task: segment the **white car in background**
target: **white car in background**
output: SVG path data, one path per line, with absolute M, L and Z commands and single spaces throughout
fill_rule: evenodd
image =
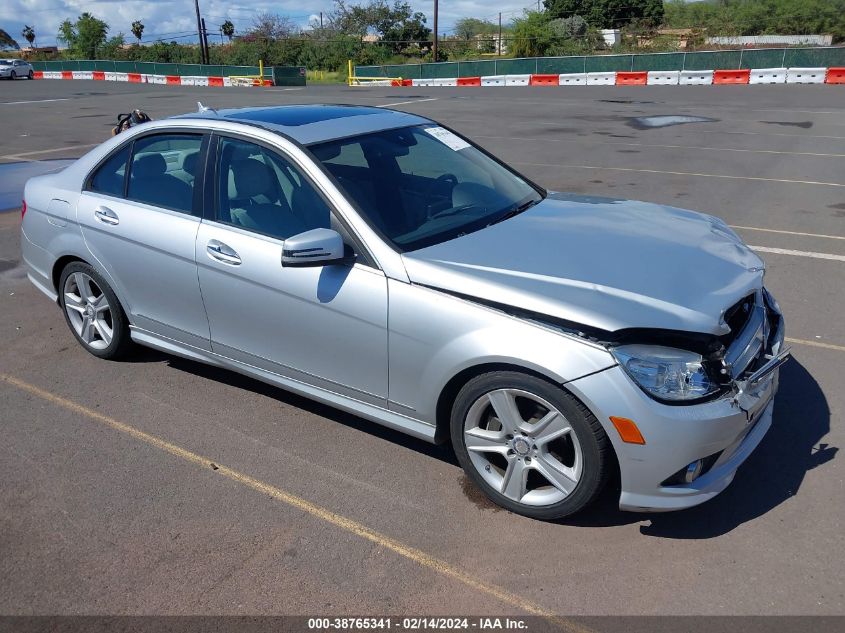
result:
M 0 59 L 0 78 L 16 79 L 21 78 L 33 79 L 34 75 L 33 67 L 26 61 L 18 59 Z

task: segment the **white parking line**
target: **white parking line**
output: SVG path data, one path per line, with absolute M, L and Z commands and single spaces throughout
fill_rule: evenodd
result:
M 838 236 L 823 234 L 819 234 L 781 230 L 735 225 L 728 225 L 734 229 L 747 230 L 773 233 L 790 235 L 801 236 L 830 239 L 845 240 L 845 236 Z
M 383 108 L 401 105 L 417 103 L 438 100 L 438 98 L 428 98 L 424 99 L 419 99 L 399 102 L 379 105 L 375 107 Z
M 749 245 L 750 248 L 756 251 L 777 254 L 813 258 L 845 262 L 845 255 L 838 255 L 826 253 L 812 252 L 761 246 Z
M 597 166 L 587 165 L 553 164 L 521 162 L 515 162 L 514 164 L 533 166 L 559 168 L 574 168 L 596 170 L 602 170 L 676 175 L 741 180 L 775 182 L 793 184 L 802 184 L 820 186 L 841 187 L 845 187 L 845 183 L 836 183 L 820 181 L 811 181 L 758 177 L 703 173 L 631 168 Z
M 620 146 L 678 149 L 733 152 L 769 154 L 778 154 L 821 157 L 845 157 L 845 153 L 826 153 L 768 150 L 760 150 L 741 148 L 727 148 L 681 145 L 636 143 L 632 142 L 615 142 L 599 141 L 590 143 L 597 145 Z M 542 138 L 511 137 L 497 136 L 473 135 L 474 138 L 482 138 L 499 140 L 535 142 L 539 141 L 552 142 L 557 144 L 564 143 L 583 143 L 576 139 Z
M 0 105 L 13 105 L 24 104 L 47 103 L 52 102 L 67 101 L 71 99 L 67 98 L 58 98 L 56 99 L 32 100 L 24 101 L 4 102 L 0 102 Z

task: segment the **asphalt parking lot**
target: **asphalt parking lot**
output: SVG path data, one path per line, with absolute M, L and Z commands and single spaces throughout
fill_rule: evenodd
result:
M 139 107 L 155 118 L 195 110 L 197 100 L 214 107 L 321 102 L 385 105 L 431 117 L 467 135 L 547 188 L 670 204 L 722 216 L 768 262 L 767 283 L 785 312 L 794 359 L 783 368 L 773 427 L 726 492 L 707 504 L 685 512 L 659 515 L 620 513 L 610 489 L 595 508 L 564 523 L 542 523 L 500 511 L 473 491 L 447 447 L 434 447 L 243 377 L 143 349 L 129 363 L 100 362 L 77 345 L 58 309 L 30 285 L 20 264 L 17 212 L 0 213 L 0 473 L 0 614 L 508 614 L 610 615 L 625 614 L 845 615 L 844 445 L 845 437 L 845 94 L 839 86 L 583 87 L 555 88 L 394 88 L 218 89 L 71 81 L 37 81 L 0 84 L 0 120 L 5 122 L 0 144 L 0 181 L 13 197 L 24 167 L 43 170 L 80 155 L 109 135 L 116 113 Z M 653 128 L 655 115 L 703 118 Z

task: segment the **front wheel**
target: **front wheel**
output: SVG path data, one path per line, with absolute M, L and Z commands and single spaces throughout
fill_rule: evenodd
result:
M 573 396 L 556 385 L 535 376 L 511 371 L 485 373 L 473 379 L 461 389 L 454 403 L 451 419 L 451 436 L 457 458 L 470 479 L 494 502 L 516 513 L 535 518 L 549 520 L 572 515 L 590 504 L 601 490 L 608 476 L 611 449 L 607 436 L 596 418 Z
M 68 325 L 80 344 L 89 352 L 98 357 L 111 360 L 123 356 L 131 346 L 128 320 L 116 296 L 105 280 L 94 268 L 82 262 L 72 262 L 65 267 L 60 278 L 60 302 Z
M 10 79 L 14 81 L 17 77 L 17 76 L 15 71 L 11 71 L 10 75 Z
M 31 70 L 30 70 L 27 77 L 29 80 L 33 80 L 34 78 L 34 72 Z

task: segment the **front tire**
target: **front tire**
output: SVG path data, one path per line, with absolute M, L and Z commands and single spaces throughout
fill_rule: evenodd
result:
M 10 79 L 13 81 L 17 78 L 16 72 L 15 71 L 11 71 L 10 75 Z
M 610 461 L 610 443 L 598 420 L 572 395 L 550 382 L 535 376 L 513 371 L 498 371 L 483 374 L 469 381 L 460 391 L 453 406 L 451 418 L 451 437 L 456 456 L 468 476 L 492 501 L 518 514 L 544 520 L 559 519 L 576 513 L 591 503 L 602 489 L 608 477 Z
M 61 274 L 59 288 L 60 303 L 68 326 L 80 344 L 90 353 L 100 358 L 111 360 L 123 357 L 131 347 L 131 341 L 128 320 L 115 294 L 103 277 L 90 265 L 77 261 L 67 265 Z
M 33 80 L 34 78 L 34 73 L 31 69 L 26 77 L 30 80 Z

